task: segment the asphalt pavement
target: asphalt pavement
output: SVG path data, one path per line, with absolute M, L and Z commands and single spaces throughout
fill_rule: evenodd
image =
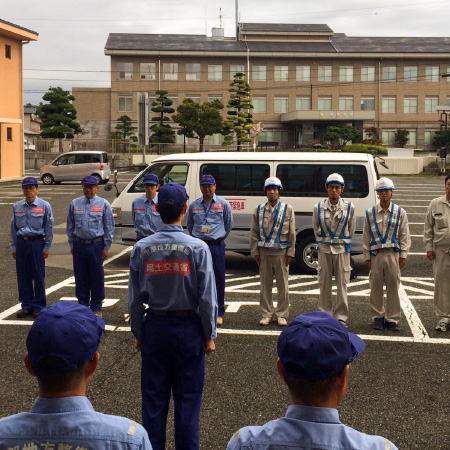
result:
M 440 333 L 434 330 L 435 320 L 432 302 L 433 289 L 432 268 L 425 255 L 422 242 L 424 216 L 430 200 L 444 194 L 444 178 L 392 177 L 396 186 L 392 200 L 407 210 L 412 238 L 412 247 L 402 277 L 401 299 L 404 316 L 398 332 L 376 331 L 371 328 L 368 301 L 368 272 L 360 255 L 355 258 L 358 276 L 349 286 L 350 317 L 348 328 L 366 341 L 366 352 L 351 365 L 349 391 L 339 410 L 342 422 L 366 433 L 382 435 L 391 440 L 401 449 L 448 449 L 450 440 L 449 400 L 446 394 L 450 382 L 449 367 L 450 333 Z M 256 265 L 250 257 L 228 252 L 227 258 L 226 314 L 216 342 L 216 352 L 207 357 L 207 369 L 201 416 L 200 435 L 202 449 L 224 449 L 232 434 L 241 426 L 264 423 L 284 414 L 289 402 L 287 391 L 276 372 L 276 340 L 281 329 L 275 323 L 263 328 L 258 325 L 260 313 L 258 307 L 259 279 Z M 141 423 L 140 386 L 140 355 L 134 350 L 134 340 L 126 322 L 128 269 L 130 248 L 114 244 L 105 266 L 106 288 L 104 315 L 108 330 L 100 349 L 100 366 L 89 387 L 88 396 L 97 410 L 105 413 L 127 416 Z M 18 308 L 15 267 L 9 244 L 9 231 L 12 205 L 23 197 L 19 182 L 0 183 L 0 245 L 4 256 L 1 260 L 0 337 L 3 350 L 0 354 L 0 417 L 29 410 L 37 394 L 36 382 L 27 373 L 23 363 L 26 336 L 31 321 L 15 319 L 15 312 Z M 65 221 L 70 200 L 83 194 L 80 184 L 65 184 L 41 187 L 38 195 L 52 204 L 55 220 L 55 238 L 46 267 L 46 282 L 48 303 L 75 298 L 71 255 L 65 233 Z M 303 275 L 293 266 L 290 275 L 291 317 L 317 308 L 318 288 L 316 277 Z M 173 448 L 172 411 L 168 423 L 168 448 Z M 112 202 L 115 192 L 106 192 L 101 188 L 98 193 Z M 135 174 L 121 174 L 122 184 L 132 178 Z

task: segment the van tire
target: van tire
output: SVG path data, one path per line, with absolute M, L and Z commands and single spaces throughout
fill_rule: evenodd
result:
M 316 240 L 314 234 L 310 234 L 301 238 L 298 242 L 296 246 L 296 261 L 302 273 L 313 275 L 317 274 L 318 257 L 316 248 Z
M 103 181 L 100 175 L 95 173 L 96 174 L 92 174 L 92 176 L 96 178 L 98 182 L 99 185 L 103 183 Z
M 52 175 L 48 174 L 44 174 L 41 178 L 41 182 L 42 181 L 44 185 L 51 185 L 54 181 L 54 179 Z

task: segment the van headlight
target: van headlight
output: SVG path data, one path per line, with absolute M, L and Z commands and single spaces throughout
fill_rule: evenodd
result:
M 112 207 L 112 211 L 114 219 L 116 225 L 121 223 L 121 208 L 116 207 Z

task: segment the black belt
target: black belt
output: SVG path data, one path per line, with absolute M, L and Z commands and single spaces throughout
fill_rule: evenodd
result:
M 156 316 L 171 317 L 186 317 L 195 315 L 197 311 L 195 310 L 158 310 L 149 309 L 148 314 Z
M 33 240 L 44 239 L 44 235 L 34 236 L 26 236 L 18 235 L 17 237 L 22 240 L 26 241 Z
M 208 244 L 206 245 L 214 246 L 221 245 L 224 240 L 225 239 L 218 239 L 216 240 L 207 240 L 204 242 Z
M 75 236 L 75 240 L 83 244 L 90 245 L 97 242 L 103 241 L 103 236 L 90 240 L 83 240 Z

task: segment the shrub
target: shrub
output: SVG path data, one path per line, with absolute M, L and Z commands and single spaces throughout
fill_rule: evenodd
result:
M 343 152 L 366 153 L 376 154 L 383 155 L 387 155 L 387 147 L 367 144 L 355 143 L 357 144 L 350 144 L 346 146 L 342 149 Z

